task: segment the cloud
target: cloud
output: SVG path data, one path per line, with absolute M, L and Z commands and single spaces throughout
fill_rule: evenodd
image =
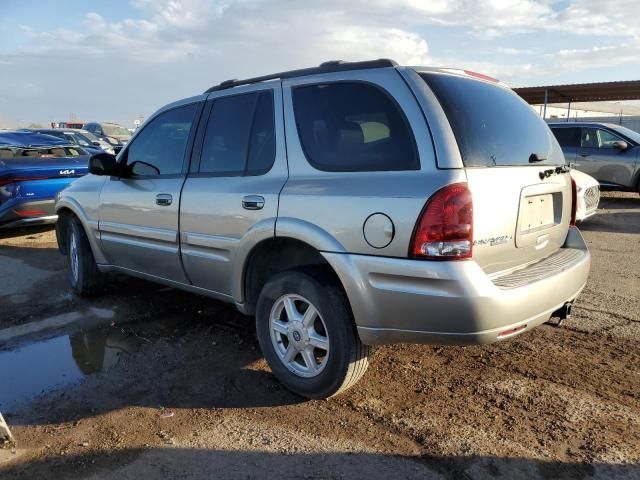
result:
M 471 68 L 517 84 L 531 82 L 562 69 L 575 72 L 635 63 L 640 51 L 640 1 L 571 0 L 561 3 L 551 0 L 331 0 L 302 2 L 287 0 L 132 0 L 136 16 L 112 21 L 102 14 L 98 3 L 89 4 L 98 11 L 86 13 L 82 27 L 73 30 L 62 24 L 41 32 L 25 24 L 16 31 L 22 42 L 11 51 L 0 53 L 0 64 L 12 64 L 12 69 L 0 69 L 0 102 L 16 116 L 21 107 L 12 98 L 32 98 L 41 117 L 35 120 L 53 120 L 72 112 L 81 117 L 121 120 L 148 113 L 166 101 L 199 92 L 221 80 L 308 66 L 332 59 L 359 60 L 388 56 L 404 64 L 424 64 Z M 456 43 L 446 53 L 432 49 L 429 41 L 449 30 L 457 32 Z M 575 48 L 575 44 L 556 49 L 554 38 L 577 37 L 585 47 Z M 510 41 L 531 34 L 533 46 Z M 501 45 L 488 49 L 483 42 Z

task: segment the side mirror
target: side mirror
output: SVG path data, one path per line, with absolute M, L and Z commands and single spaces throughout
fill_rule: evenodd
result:
M 107 153 L 98 153 L 90 157 L 88 165 L 90 174 L 102 176 L 120 176 L 122 172 L 122 167 L 118 164 L 115 156 Z
M 627 142 L 625 141 L 619 140 L 621 141 L 616 141 L 613 143 L 613 147 L 619 150 L 623 151 L 627 149 L 628 149 L 629 146 Z
M 93 140 L 92 145 L 100 147 L 99 146 L 101 145 L 100 142 L 96 141 L 94 141 Z

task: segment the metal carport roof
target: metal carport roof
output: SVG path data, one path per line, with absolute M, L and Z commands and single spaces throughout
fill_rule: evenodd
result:
M 530 104 L 542 104 L 576 102 L 608 101 L 621 100 L 636 100 L 640 99 L 640 80 L 633 81 L 622 81 L 578 84 L 556 85 L 514 88 L 515 92 L 519 94 L 522 98 Z

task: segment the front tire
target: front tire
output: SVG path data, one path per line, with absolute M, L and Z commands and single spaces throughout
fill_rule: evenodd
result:
M 263 353 L 275 376 L 290 390 L 308 398 L 326 398 L 339 394 L 354 385 L 364 374 L 369 364 L 370 347 L 362 344 L 358 336 L 347 300 L 341 289 L 332 282 L 324 282 L 318 277 L 296 271 L 289 271 L 277 275 L 264 286 L 258 301 L 256 313 L 257 336 Z
M 77 218 L 73 217 L 69 220 L 68 237 L 67 239 L 68 251 L 69 275 L 72 288 L 77 295 L 84 297 L 95 295 L 101 288 L 103 284 L 103 275 L 98 269 L 87 236 L 81 223 Z

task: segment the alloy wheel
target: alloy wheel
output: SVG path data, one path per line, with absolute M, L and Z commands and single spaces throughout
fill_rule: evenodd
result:
M 314 377 L 320 374 L 326 366 L 330 351 L 330 341 L 325 323 L 317 308 L 308 299 L 296 294 L 286 294 L 276 300 L 271 310 L 269 322 L 271 341 L 278 357 L 285 367 L 298 376 L 308 378 Z

